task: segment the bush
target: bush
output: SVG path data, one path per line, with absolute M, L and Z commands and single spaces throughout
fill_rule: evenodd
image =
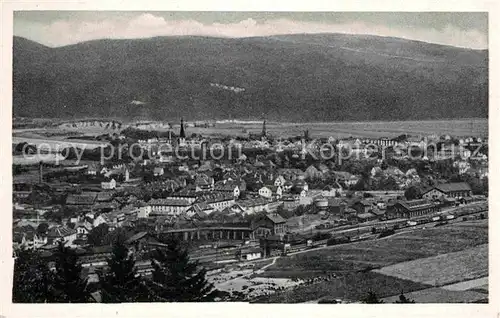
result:
M 386 229 L 384 230 L 380 233 L 379 238 L 381 238 L 389 236 L 395 234 L 395 230 L 393 229 Z
M 339 237 L 335 238 L 331 238 L 327 240 L 327 246 L 335 245 L 340 244 L 348 243 L 350 242 L 350 238 L 348 237 Z

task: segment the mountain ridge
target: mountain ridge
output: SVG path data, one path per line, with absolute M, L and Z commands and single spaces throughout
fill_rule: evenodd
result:
M 399 120 L 479 117 L 488 118 L 488 91 L 487 50 L 473 50 L 397 38 L 320 34 L 241 38 L 185 37 L 156 37 L 144 39 L 105 39 L 52 48 L 24 38 L 14 37 L 13 91 L 15 116 L 78 118 L 94 116 L 128 119 L 165 119 L 183 117 L 195 119 L 262 119 L 285 121 L 351 120 Z

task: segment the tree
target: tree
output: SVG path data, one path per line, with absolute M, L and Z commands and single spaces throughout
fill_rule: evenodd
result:
M 88 244 L 95 246 L 99 246 L 102 245 L 103 240 L 106 235 L 109 231 L 109 226 L 105 223 L 103 223 L 98 226 L 94 228 L 88 233 L 87 240 Z
M 418 199 L 422 197 L 422 191 L 419 187 L 415 186 L 410 186 L 410 187 L 406 189 L 404 195 L 407 200 L 413 200 Z
M 53 301 L 52 292 L 53 275 L 47 267 L 45 262 L 41 259 L 40 255 L 37 251 L 25 250 L 18 251 L 14 262 L 13 291 L 12 299 L 14 303 L 45 303 Z
M 198 269 L 198 262 L 190 260 L 187 250 L 181 246 L 179 241 L 172 239 L 167 242 L 167 246 L 166 250 L 157 249 L 152 259 L 153 273 L 152 279 L 154 284 L 154 292 L 158 300 L 167 301 L 191 302 L 210 301 L 215 299 L 217 293 L 212 284 L 206 280 L 206 269 Z
M 403 291 L 401 291 L 401 293 L 399 297 L 399 301 L 398 299 L 395 303 L 404 303 L 402 304 L 411 303 L 415 303 L 415 301 L 408 298 L 403 294 Z
M 108 261 L 109 270 L 105 273 L 100 275 L 101 289 L 101 298 L 104 303 L 137 302 L 144 301 L 148 301 L 150 294 L 146 288 L 144 282 L 138 277 L 133 256 L 129 254 L 129 249 L 125 246 L 123 238 L 118 237 L 113 245 L 113 252 L 112 256 Z
M 82 279 L 82 267 L 78 261 L 78 257 L 75 252 L 60 242 L 56 254 L 56 260 L 55 265 L 56 269 L 54 275 L 54 290 L 55 302 L 70 303 L 84 303 L 90 301 L 90 294 L 87 290 L 87 279 Z
M 377 295 L 372 291 L 369 291 L 366 297 L 362 299 L 362 302 L 368 304 L 378 304 L 383 303 L 383 301 L 378 299 Z
M 36 230 L 38 235 L 44 235 L 48 232 L 49 226 L 47 223 L 40 223 L 37 228 Z

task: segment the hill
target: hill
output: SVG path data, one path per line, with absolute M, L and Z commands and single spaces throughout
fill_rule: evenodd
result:
M 96 40 L 62 47 L 52 48 L 21 38 L 14 38 L 13 92 L 15 116 L 30 117 L 80 118 L 89 116 L 122 119 L 176 119 L 182 116 L 189 119 L 261 119 L 264 115 L 267 119 L 281 121 L 404 120 L 488 117 L 488 52 L 386 37 L 333 34 L 299 35 L 277 36 L 232 39 L 193 36 L 122 40 Z

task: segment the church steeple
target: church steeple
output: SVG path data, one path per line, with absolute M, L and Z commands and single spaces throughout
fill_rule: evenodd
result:
M 185 138 L 184 123 L 183 118 L 181 118 L 181 122 L 180 129 L 179 137 L 183 139 Z

